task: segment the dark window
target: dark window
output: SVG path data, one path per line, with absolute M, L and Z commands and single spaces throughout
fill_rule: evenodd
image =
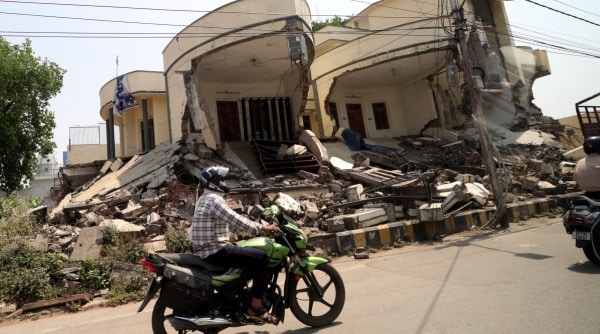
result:
M 373 103 L 372 105 L 373 113 L 375 124 L 376 130 L 390 129 L 387 110 L 385 103 Z
M 306 130 L 312 130 L 312 127 L 310 117 L 309 115 L 303 115 L 302 118 L 303 124 L 303 128 Z
M 338 128 L 340 127 L 340 123 L 338 115 L 337 106 L 338 105 L 334 102 L 329 102 L 328 105 L 328 109 L 329 113 L 334 119 L 336 123 L 336 128 Z
M 149 147 L 146 147 L 146 143 L 144 139 L 145 137 L 145 133 L 144 122 L 140 120 L 140 130 L 141 136 L 142 150 L 143 152 L 147 152 L 153 149 L 155 146 L 154 130 L 153 125 L 153 119 L 148 119 L 148 128 L 149 144 L 148 142 Z

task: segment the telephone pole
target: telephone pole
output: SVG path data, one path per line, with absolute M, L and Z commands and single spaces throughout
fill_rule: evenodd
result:
M 498 220 L 503 216 L 505 209 L 505 201 L 504 190 L 499 182 L 496 164 L 491 148 L 491 140 L 487 128 L 481 105 L 479 90 L 475 84 L 476 79 L 473 74 L 473 65 L 468 44 L 467 26 L 462 5 L 459 9 L 456 0 L 450 0 L 458 42 L 458 52 L 463 72 L 463 76 L 468 94 L 473 119 L 480 135 L 480 143 L 483 161 L 486 167 L 496 206 L 496 212 L 490 219 L 486 225 L 494 227 L 498 224 Z M 503 227 L 508 227 L 508 222 L 501 222 Z

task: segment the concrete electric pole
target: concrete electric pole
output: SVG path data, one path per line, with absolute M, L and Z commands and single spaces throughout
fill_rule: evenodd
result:
M 458 51 L 463 73 L 463 79 L 464 79 L 474 122 L 480 134 L 480 142 L 482 155 L 496 204 L 496 211 L 488 223 L 489 227 L 495 227 L 500 219 L 503 227 L 508 227 L 508 222 L 502 222 L 501 219 L 505 210 L 505 202 L 504 189 L 500 184 L 493 154 L 491 140 L 487 128 L 481 105 L 479 87 L 476 83 L 478 78 L 482 83 L 482 78 L 475 77 L 473 73 L 473 65 L 468 44 L 467 26 L 462 5 L 459 9 L 456 0 L 450 0 L 454 21 L 456 36 L 458 40 Z

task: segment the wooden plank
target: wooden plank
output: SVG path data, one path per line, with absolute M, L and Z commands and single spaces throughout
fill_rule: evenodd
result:
M 82 301 L 86 303 L 91 300 L 88 294 L 82 293 L 83 294 L 71 295 L 73 296 L 60 297 L 48 300 L 44 300 L 30 303 L 24 304 L 22 308 L 23 311 L 27 311 L 39 308 L 60 305 L 65 304 L 71 302 L 75 302 Z

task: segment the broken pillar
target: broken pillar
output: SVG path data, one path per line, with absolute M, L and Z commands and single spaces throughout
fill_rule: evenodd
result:
M 364 228 L 376 225 L 389 221 L 389 217 L 385 209 L 381 208 L 366 208 L 359 210 L 352 214 L 342 215 L 343 219 L 346 229 L 351 230 L 355 229 Z
M 363 193 L 364 189 L 362 184 L 356 184 L 348 187 L 345 192 L 347 200 L 350 202 L 353 202 L 365 199 L 365 195 Z
M 419 219 L 423 222 L 427 222 L 444 221 L 444 215 L 442 207 L 442 203 L 433 203 L 429 204 L 425 203 L 427 204 L 422 204 L 419 208 Z

